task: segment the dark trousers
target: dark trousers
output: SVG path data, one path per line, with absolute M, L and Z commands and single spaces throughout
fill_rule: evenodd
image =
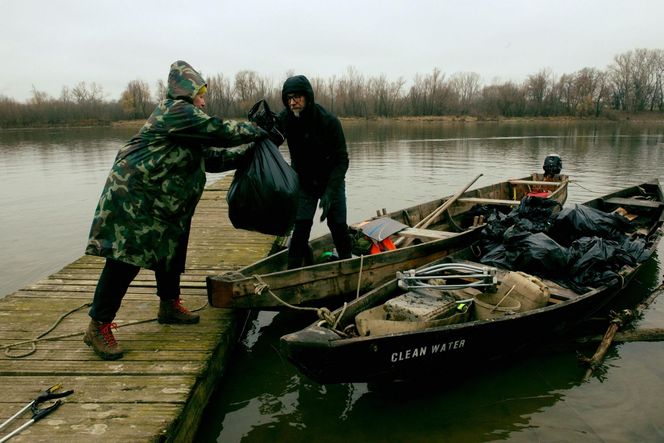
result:
M 102 322 L 111 322 L 117 313 L 129 286 L 140 270 L 139 266 L 119 261 L 111 258 L 107 258 L 96 288 L 89 314 L 94 320 Z M 157 294 L 161 299 L 170 300 L 180 298 L 180 276 L 183 271 L 184 273 L 190 229 L 188 225 L 183 235 L 179 238 L 175 254 L 171 261 L 157 266 L 155 272 L 155 276 L 157 287 Z
M 96 288 L 89 314 L 94 320 L 106 323 L 112 321 L 119 309 L 129 286 L 140 270 L 138 266 L 107 258 Z M 155 272 L 157 287 L 157 295 L 162 299 L 178 299 L 180 294 L 180 270 L 173 270 L 169 271 L 161 269 Z
M 308 243 L 319 198 L 300 189 L 298 197 L 298 206 L 288 254 L 288 268 L 290 269 L 313 264 L 312 252 Z M 341 186 L 333 197 L 327 217 L 327 225 L 331 234 L 340 259 L 350 258 L 352 246 L 351 239 L 348 233 L 345 187 Z

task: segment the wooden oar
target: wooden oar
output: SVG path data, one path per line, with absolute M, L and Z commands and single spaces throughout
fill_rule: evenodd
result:
M 664 293 L 664 282 L 650 294 L 650 296 L 633 310 L 625 309 L 621 313 L 614 315 L 608 328 L 604 335 L 600 344 L 594 355 L 590 358 L 579 356 L 580 360 L 588 366 L 584 379 L 587 380 L 601 364 L 605 355 L 614 339 L 614 338 L 620 327 L 638 317 L 660 294 Z
M 664 341 L 664 328 L 643 328 L 639 329 L 631 330 L 616 333 L 613 339 L 613 343 L 643 342 Z M 590 336 L 588 337 L 582 337 L 575 340 L 579 343 L 598 342 L 603 340 L 603 336 Z
M 472 186 L 472 185 L 484 174 L 480 173 L 460 191 L 446 201 L 431 213 L 414 226 L 414 228 L 426 229 L 434 220 L 446 210 Z M 400 247 L 405 247 L 409 245 L 415 239 L 409 238 L 404 240 L 404 244 Z M 397 246 L 403 241 L 403 237 L 395 242 Z

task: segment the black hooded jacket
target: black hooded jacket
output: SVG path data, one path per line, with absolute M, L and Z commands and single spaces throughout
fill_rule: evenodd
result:
M 286 108 L 278 115 L 278 123 L 287 140 L 291 159 L 291 165 L 298 174 L 300 185 L 304 191 L 319 197 L 330 187 L 340 186 L 343 182 L 349 163 L 344 134 L 340 123 L 337 117 L 315 102 L 313 89 L 308 79 L 302 75 L 287 78 L 282 90 L 282 100 Z M 306 105 L 299 117 L 295 117 L 289 110 L 287 98 L 288 93 L 302 93 L 306 98 Z

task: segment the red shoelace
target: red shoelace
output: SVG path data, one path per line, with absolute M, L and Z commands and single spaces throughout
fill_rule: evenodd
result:
M 117 329 L 117 324 L 113 322 L 111 323 L 105 323 L 100 325 L 99 330 L 105 342 L 111 347 L 116 347 L 117 343 L 111 329 Z
M 174 307 L 179 311 L 182 313 L 187 314 L 191 313 L 190 312 L 188 309 L 181 304 L 181 299 L 179 298 L 174 300 Z

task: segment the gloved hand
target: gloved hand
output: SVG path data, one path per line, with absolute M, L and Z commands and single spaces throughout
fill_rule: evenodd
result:
M 276 145 L 279 146 L 285 141 L 285 138 L 283 134 L 278 130 L 276 126 L 275 126 L 270 130 L 268 131 L 270 140 Z
M 332 200 L 328 191 L 326 191 L 321 197 L 320 199 L 319 206 L 322 210 L 322 214 L 320 218 L 321 222 L 325 220 L 327 217 L 330 207 L 332 203 Z
M 258 132 L 258 134 L 256 138 L 256 140 L 261 140 L 265 138 L 268 138 L 270 135 L 267 131 L 254 123 L 253 124 L 255 128 Z

